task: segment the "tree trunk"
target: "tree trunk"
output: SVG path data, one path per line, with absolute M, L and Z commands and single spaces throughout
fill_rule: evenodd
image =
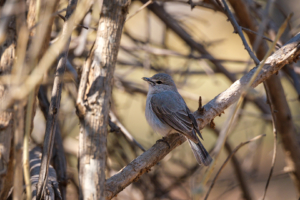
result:
M 77 103 L 78 113 L 81 125 L 79 141 L 79 169 L 80 191 L 80 199 L 104 199 L 105 168 L 106 164 L 106 150 L 108 119 L 110 107 L 110 102 L 113 83 L 113 75 L 117 58 L 122 30 L 126 17 L 128 7 L 131 1 L 123 0 L 103 0 L 102 11 L 98 26 L 97 37 L 95 44 L 87 60 L 82 73 Z
M 0 176 L 1 174 L 0 183 L 0 199 L 6 199 L 9 191 L 13 184 L 13 157 L 11 153 L 11 147 L 13 135 L 13 117 L 12 119 L 13 112 L 12 108 L 2 111 L 0 109 L 0 154 L 1 152 L 0 161 Z M 1 44 L 0 49 L 0 54 L 1 58 L 0 65 L 0 76 L 10 74 L 12 70 L 13 62 L 15 57 L 16 43 L 16 38 L 15 17 L 10 17 L 8 21 L 8 25 L 6 33 L 6 40 Z M 6 93 L 8 88 L 7 85 L 0 85 L 0 105 L 6 101 Z

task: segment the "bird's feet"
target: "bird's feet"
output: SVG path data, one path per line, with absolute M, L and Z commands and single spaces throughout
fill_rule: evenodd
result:
M 171 148 L 169 143 L 167 142 L 166 137 L 163 137 L 163 138 L 156 141 L 156 143 L 161 142 L 163 142 L 167 144 L 170 150 L 170 148 Z

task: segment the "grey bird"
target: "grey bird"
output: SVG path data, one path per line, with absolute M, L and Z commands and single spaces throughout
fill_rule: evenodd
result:
M 149 83 L 149 90 L 147 96 L 145 115 L 148 122 L 153 129 L 164 137 L 172 133 L 181 133 L 187 138 L 196 159 L 199 164 L 203 163 L 206 166 L 210 165 L 212 159 L 202 144 L 198 136 L 203 139 L 201 134 L 198 128 L 197 122 L 195 118 L 187 106 L 184 100 L 178 92 L 175 84 L 171 76 L 167 74 L 163 73 L 159 73 L 149 78 L 143 77 L 142 79 Z

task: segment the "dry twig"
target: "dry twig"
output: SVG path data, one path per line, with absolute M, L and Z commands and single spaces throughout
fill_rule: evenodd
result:
M 115 123 L 115 126 L 121 130 L 121 132 L 129 141 L 137 146 L 144 152 L 146 151 L 142 145 L 134 139 L 134 138 L 129 132 L 122 124 L 117 118 L 115 114 L 111 111 L 110 110 L 109 116 L 110 114 L 110 119 L 112 123 Z
M 212 181 L 212 182 L 208 190 L 204 199 L 204 200 L 208 200 L 207 199 L 217 179 L 221 172 L 224 168 L 228 162 L 232 157 L 240 148 L 249 143 L 261 138 L 262 137 L 266 135 L 264 134 L 262 135 L 257 136 L 252 139 L 245 142 L 243 142 L 237 146 L 227 158 L 222 165 L 218 171 L 216 175 Z
M 39 181 L 37 187 L 37 198 L 39 199 L 44 195 L 48 177 L 48 166 L 49 168 L 51 158 L 54 141 L 56 126 L 60 105 L 62 86 L 62 81 L 66 66 L 66 62 L 71 38 L 70 36 L 63 52 L 60 56 L 58 64 L 56 71 L 56 76 L 54 80 L 53 88 L 52 92 L 50 105 L 48 113 L 46 127 L 43 150 L 43 154 L 41 168 L 39 177 Z M 64 17 L 68 20 L 73 13 L 75 9 L 77 4 L 77 0 L 70 0 L 67 10 L 66 17 Z M 63 27 L 63 34 L 67 35 L 68 23 L 71 22 L 66 21 Z
M 149 5 L 153 3 L 153 0 L 148 0 L 147 2 L 136 11 L 126 19 L 126 22 L 138 13 Z
M 183 137 L 171 135 L 166 138 L 171 147 L 163 143 L 157 143 L 144 153 L 134 160 L 118 173 L 110 178 L 106 182 L 106 199 L 110 199 L 117 194 L 132 182 L 138 179 L 143 174 L 150 170 L 150 168 L 158 162 L 172 150 L 185 141 Z M 204 106 L 205 112 L 200 114 L 198 110 L 193 113 L 199 123 L 199 128 L 202 129 L 214 118 L 223 112 L 227 108 L 238 100 L 242 92 L 249 82 L 251 78 L 257 69 L 258 68 L 254 68 L 240 79 L 231 85 L 228 89 L 217 96 Z M 300 34 L 299 34 L 293 38 L 285 45 L 268 58 L 263 68 L 251 85 L 252 89 L 282 68 L 286 63 L 293 62 L 293 58 L 300 55 Z

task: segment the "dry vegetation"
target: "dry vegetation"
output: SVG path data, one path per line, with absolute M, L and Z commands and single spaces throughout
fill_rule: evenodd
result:
M 175 199 L 298 199 L 300 192 L 300 106 L 300 66 L 298 60 L 300 52 L 299 15 L 300 6 L 297 0 L 186 0 L 162 1 L 146 0 L 135 1 L 125 0 L 42 0 L 14 1 L 2 0 L 0 4 L 0 144 L 0 199 L 102 199 Z M 156 141 L 161 138 L 147 124 L 144 115 L 147 86 L 140 78 L 162 72 L 172 75 L 181 94 L 194 114 L 204 138 L 203 143 L 215 160 L 209 167 L 199 166 L 184 138 L 178 134 L 169 135 L 165 140 L 168 144 Z

